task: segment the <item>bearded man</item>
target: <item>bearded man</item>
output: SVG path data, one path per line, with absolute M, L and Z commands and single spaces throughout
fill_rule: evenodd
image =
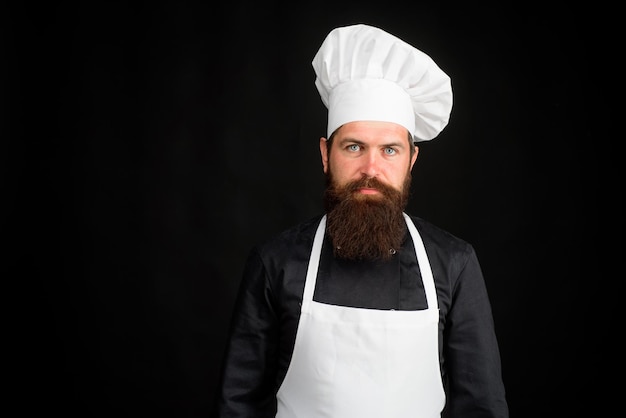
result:
M 215 411 L 217 417 L 263 417 L 298 418 L 508 417 L 499 351 L 485 282 L 472 245 L 418 217 L 405 213 L 419 142 L 432 139 L 447 125 L 452 103 L 450 79 L 427 55 L 381 29 L 365 25 L 352 25 L 331 31 L 313 60 L 318 91 L 329 112 L 327 135 L 319 140 L 322 165 L 327 178 L 324 214 L 284 231 L 251 250 L 244 272 L 225 355 Z
M 406 227 L 403 213 L 409 197 L 411 176 L 411 169 L 416 159 L 418 148 L 414 146 L 404 127 L 392 123 L 368 121 L 349 123 L 339 128 L 333 137 L 340 137 L 335 141 L 337 150 L 332 153 L 334 170 L 329 163 L 333 141 L 321 137 L 320 146 L 324 171 L 327 178 L 327 187 L 325 193 L 325 208 L 328 215 L 327 229 L 336 257 L 355 260 L 389 259 L 401 245 L 405 235 Z M 402 137 L 398 140 L 395 135 Z

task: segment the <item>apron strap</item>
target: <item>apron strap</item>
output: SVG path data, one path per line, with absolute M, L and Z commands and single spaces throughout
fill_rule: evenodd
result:
M 313 298 L 318 269 L 325 230 L 326 222 L 326 214 L 321 219 L 321 220 L 316 232 L 309 261 L 302 302 L 302 310 L 308 309 L 308 307 Z
M 422 281 L 424 286 L 428 307 L 438 309 L 438 304 L 436 291 L 433 274 L 422 239 L 410 217 L 405 213 L 403 213 L 405 220 L 414 243 L 418 263 L 422 277 Z

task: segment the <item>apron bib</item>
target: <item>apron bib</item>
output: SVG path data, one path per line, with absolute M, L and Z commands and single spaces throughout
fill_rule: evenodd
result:
M 446 401 L 441 378 L 438 347 L 438 327 L 439 313 L 433 276 L 421 238 L 411 219 L 405 214 L 405 220 L 413 240 L 428 304 L 428 309 L 415 311 L 382 310 L 346 307 L 314 302 L 313 298 L 327 216 L 322 217 L 315 236 L 304 288 L 301 312 L 292 359 L 284 380 L 277 394 L 277 418 L 400 418 L 439 417 Z

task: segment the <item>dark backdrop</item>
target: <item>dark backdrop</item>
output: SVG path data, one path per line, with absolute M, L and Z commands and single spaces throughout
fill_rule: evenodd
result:
M 605 117 L 600 92 L 606 90 L 596 38 L 596 13 L 573 6 L 549 7 L 545 4 L 398 2 L 260 2 L 235 0 L 222 5 L 208 2 L 92 2 L 2 6 L 2 162 L 4 259 L 2 263 L 7 329 L 15 332 L 4 344 L 14 350 L 5 360 L 16 369 L 11 395 L 25 411 L 36 408 L 76 417 L 206 417 L 213 399 L 231 311 L 246 254 L 255 242 L 320 212 L 323 180 L 317 140 L 325 134 L 325 110 L 316 90 L 310 62 L 329 29 L 364 22 L 382 27 L 428 53 L 451 76 L 455 95 L 450 124 L 436 140 L 423 146 L 414 171 L 413 197 L 408 210 L 475 244 L 485 274 L 501 346 L 504 375 L 512 417 L 555 417 L 599 409 L 608 399 L 597 396 L 606 359 L 599 355 L 610 328 L 606 294 L 611 292 L 611 275 L 606 260 L 616 257 L 601 241 L 603 219 L 621 229 L 621 206 L 606 199 L 618 194 L 617 169 L 603 160 L 616 150 L 597 131 Z

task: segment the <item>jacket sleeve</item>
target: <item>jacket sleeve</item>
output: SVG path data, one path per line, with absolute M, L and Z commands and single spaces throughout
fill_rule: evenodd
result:
M 274 417 L 276 413 L 276 397 L 275 379 L 277 364 L 277 350 L 279 329 L 276 312 L 272 302 L 272 290 L 262 260 L 257 251 L 253 249 L 247 260 L 236 300 L 218 386 L 217 395 L 213 416 L 217 418 Z
M 443 338 L 448 389 L 446 406 L 443 417 L 448 418 L 508 418 L 508 411 L 501 371 L 500 355 L 494 327 L 491 308 L 482 272 L 474 250 L 470 245 L 465 265 L 461 270 L 457 280 L 453 282 L 451 306 L 446 319 L 446 325 Z

